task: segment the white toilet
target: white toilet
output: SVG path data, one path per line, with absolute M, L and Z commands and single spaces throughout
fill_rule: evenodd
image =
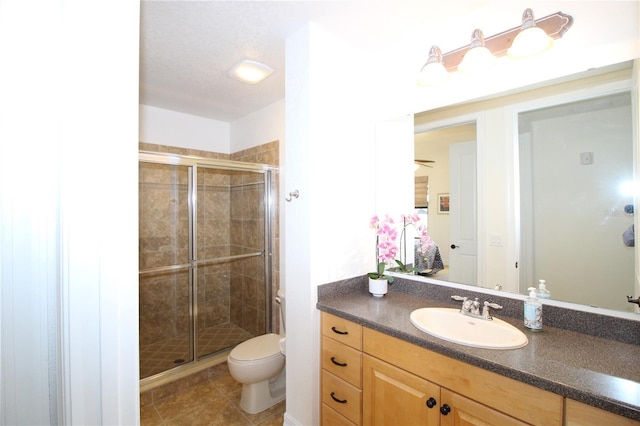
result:
M 262 411 L 285 399 L 285 319 L 284 315 L 285 302 L 284 293 L 279 289 L 276 299 L 280 306 L 281 330 L 281 335 L 272 333 L 254 337 L 240 344 L 233 349 L 228 356 L 227 361 L 230 374 L 237 381 L 243 384 L 240 405 L 247 413 L 254 414 Z

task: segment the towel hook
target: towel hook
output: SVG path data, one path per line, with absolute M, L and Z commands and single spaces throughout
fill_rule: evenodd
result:
M 293 198 L 298 198 L 299 196 L 300 195 L 298 190 L 294 190 L 294 191 L 289 193 L 289 196 L 285 197 L 285 199 L 287 202 L 291 202 Z

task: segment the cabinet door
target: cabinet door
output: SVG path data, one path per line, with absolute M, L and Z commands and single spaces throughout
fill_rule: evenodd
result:
M 364 420 L 363 424 L 373 426 L 439 425 L 439 411 L 440 387 L 430 382 L 370 356 L 363 354 L 363 410 Z
M 570 399 L 566 399 L 566 426 L 577 426 L 592 425 L 596 424 L 602 426 L 636 426 L 640 425 L 640 422 L 611 413 Z
M 492 425 L 496 426 L 523 425 L 527 424 L 479 403 L 443 388 L 441 391 L 442 404 L 440 409 L 442 413 L 441 422 L 441 426 L 469 426 L 484 425 L 488 426 Z

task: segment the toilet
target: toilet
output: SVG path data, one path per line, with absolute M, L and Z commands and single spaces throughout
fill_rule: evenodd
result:
M 227 362 L 230 374 L 235 380 L 243 385 L 240 403 L 241 408 L 248 413 L 253 414 L 263 411 L 285 399 L 285 326 L 285 300 L 283 291 L 279 290 L 276 299 L 280 309 L 281 327 L 281 334 L 270 333 L 252 338 L 236 346 L 228 355 Z

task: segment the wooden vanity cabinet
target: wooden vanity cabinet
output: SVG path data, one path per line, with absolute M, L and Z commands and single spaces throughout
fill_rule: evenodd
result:
M 321 344 L 321 424 L 326 425 L 362 426 L 362 327 L 355 323 L 323 312 L 321 318 L 322 339 Z
M 563 418 L 563 400 L 561 396 L 433 352 L 401 340 L 367 328 L 363 328 L 364 371 L 363 376 L 363 412 L 366 425 L 400 425 L 404 424 L 443 425 L 487 424 L 500 425 L 561 425 Z M 391 391 L 403 393 L 402 397 L 394 398 L 390 395 Z M 430 397 L 436 401 L 432 409 L 427 406 Z M 407 416 L 398 421 L 399 416 Z
M 565 405 L 565 426 L 585 426 L 589 425 L 608 426 L 639 426 L 640 422 L 584 404 L 567 398 Z
M 322 311 L 322 344 L 321 425 L 355 426 L 432 425 L 440 426 L 467 425 L 539 425 L 588 426 L 628 425 L 640 426 L 639 422 L 570 399 L 465 363 L 332 315 Z
M 363 358 L 363 414 L 364 424 L 372 426 L 401 425 L 425 425 L 429 426 L 446 425 L 521 425 L 527 424 L 441 387 L 433 383 L 364 353 Z

